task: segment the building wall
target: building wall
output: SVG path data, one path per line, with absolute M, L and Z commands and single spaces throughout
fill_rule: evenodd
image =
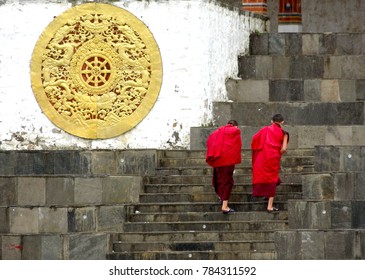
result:
M 302 16 L 303 32 L 313 33 L 320 32 L 332 32 L 336 33 L 347 32 L 365 32 L 365 1 L 361 0 L 353 0 L 349 1 L 339 0 L 323 0 L 319 1 L 307 0 L 302 0 Z
M 264 19 L 241 11 L 236 7 L 227 5 L 225 1 L 213 0 L 173 0 L 167 1 L 149 0 L 93 1 L 113 4 L 130 12 L 145 23 L 153 34 L 159 46 L 163 63 L 163 82 L 159 96 L 149 115 L 131 130 L 120 136 L 105 140 L 87 140 L 69 134 L 56 127 L 42 112 L 32 92 L 29 67 L 33 49 L 40 35 L 53 18 L 75 5 L 91 1 L 33 0 L 0 0 L 0 150 L 74 149 L 177 148 L 188 148 L 190 141 L 190 127 L 210 125 L 212 121 L 212 101 L 220 101 L 227 100 L 225 83 L 226 79 L 236 77 L 238 72 L 237 59 L 238 55 L 248 53 L 248 40 L 250 32 L 262 32 L 266 30 L 266 23 Z

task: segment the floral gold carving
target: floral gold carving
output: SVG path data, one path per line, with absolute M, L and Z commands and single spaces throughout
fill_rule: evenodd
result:
M 162 64 L 159 49 L 153 36 L 143 22 L 127 11 L 109 4 L 91 3 L 77 6 L 68 10 L 54 19 L 44 31 L 38 40 L 32 55 L 31 68 L 31 78 L 33 91 L 37 100 L 45 115 L 57 126 L 69 133 L 80 137 L 92 139 L 115 137 L 133 128 L 149 113 L 157 99 L 162 84 Z

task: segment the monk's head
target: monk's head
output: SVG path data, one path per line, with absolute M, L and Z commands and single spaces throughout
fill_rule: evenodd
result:
M 235 120 L 229 120 L 227 124 L 230 124 L 234 126 L 238 126 L 238 122 Z
M 284 123 L 284 119 L 282 115 L 280 114 L 275 114 L 272 118 L 272 123 L 276 123 L 282 125 Z

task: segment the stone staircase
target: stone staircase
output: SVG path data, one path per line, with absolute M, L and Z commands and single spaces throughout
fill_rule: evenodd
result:
M 112 247 L 113 252 L 108 254 L 107 259 L 198 259 L 202 260 L 219 259 L 275 259 L 274 232 L 288 229 L 288 221 L 287 204 L 289 199 L 300 199 L 302 195 L 301 184 L 301 174 L 313 171 L 313 149 L 290 151 L 284 156 L 282 166 L 282 173 L 285 183 L 279 187 L 275 203 L 281 211 L 274 214 L 265 212 L 266 201 L 251 199 L 251 171 L 250 150 L 242 150 L 243 162 L 235 168 L 235 186 L 231 197 L 230 206 L 238 212 L 232 215 L 223 215 L 220 211 L 220 206 L 211 184 L 211 169 L 205 162 L 205 151 L 164 151 L 158 160 L 159 164 L 156 175 L 146 177 L 143 191 L 140 195 L 140 203 L 133 204 L 128 207 L 126 221 L 123 232 L 116 235 Z

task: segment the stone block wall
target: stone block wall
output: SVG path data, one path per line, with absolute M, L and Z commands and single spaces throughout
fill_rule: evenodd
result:
M 278 259 L 365 259 L 365 213 L 364 162 L 363 146 L 317 146 L 315 152 L 315 173 L 302 176 L 303 196 L 301 200 L 292 200 L 288 202 L 288 214 L 290 231 L 276 232 L 275 239 Z
M 154 175 L 158 164 L 157 157 L 162 151 L 149 150 L 127 151 L 118 150 L 108 151 L 68 151 L 6 151 L 0 152 L 1 165 L 0 170 L 0 259 L 105 259 L 110 246 L 111 235 L 123 232 L 126 219 L 128 205 L 139 202 L 139 195 L 143 187 L 143 175 Z

